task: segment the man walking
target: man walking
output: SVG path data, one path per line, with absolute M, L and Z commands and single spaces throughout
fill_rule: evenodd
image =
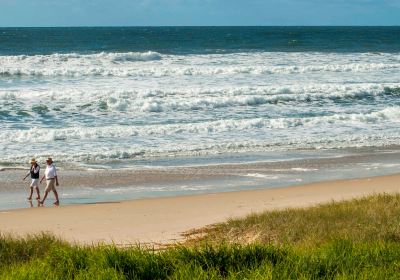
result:
M 53 164 L 53 160 L 49 157 L 46 161 L 47 166 L 44 174 L 40 181 L 40 184 L 45 178 L 46 180 L 46 184 L 45 193 L 43 198 L 44 199 L 39 202 L 43 205 L 44 202 L 47 197 L 48 193 L 53 190 L 56 200 L 54 204 L 59 206 L 59 198 L 55 186 L 59 186 L 58 178 L 57 175 L 56 168 Z

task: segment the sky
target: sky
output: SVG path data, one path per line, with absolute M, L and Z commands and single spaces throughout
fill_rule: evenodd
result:
M 400 0 L 0 0 L 0 27 L 15 26 L 163 26 L 198 26 L 209 25 L 213 26 L 228 25 L 265 25 L 269 26 L 310 25 L 400 25 Z

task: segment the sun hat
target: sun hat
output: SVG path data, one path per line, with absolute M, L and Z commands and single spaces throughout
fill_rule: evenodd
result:
M 50 157 L 48 157 L 46 161 L 47 162 L 53 162 L 52 158 Z
M 35 157 L 34 159 L 33 157 L 30 161 L 31 165 L 33 163 L 36 163 Z

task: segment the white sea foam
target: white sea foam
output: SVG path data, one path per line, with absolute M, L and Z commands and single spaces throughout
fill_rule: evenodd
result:
M 319 170 L 314 168 L 309 169 L 311 168 L 291 168 L 291 170 L 301 172 L 317 171 Z
M 137 126 L 123 125 L 118 125 L 95 127 L 76 126 L 67 128 L 41 128 L 37 127 L 24 130 L 7 130 L 2 132 L 3 141 L 7 142 L 12 141 L 22 143 L 28 143 L 33 141 L 37 143 L 43 142 L 56 141 L 82 140 L 124 138 L 147 137 L 176 136 L 182 135 L 209 136 L 215 134 L 234 132 L 241 132 L 259 130 L 269 131 L 275 129 L 284 129 L 298 127 L 303 127 L 307 129 L 336 126 L 349 126 L 360 127 L 372 124 L 379 124 L 385 121 L 389 121 L 394 125 L 400 123 L 400 107 L 396 106 L 373 112 L 360 114 L 333 114 L 329 116 L 310 117 L 300 118 L 282 118 L 270 119 L 258 118 L 246 120 L 237 120 L 233 119 L 221 120 L 198 123 L 176 124 L 144 125 Z
M 265 179 L 272 180 L 278 180 L 280 177 L 276 175 L 263 174 L 257 173 L 249 173 L 243 176 L 248 177 L 249 177 Z
M 365 55 L 361 54 L 350 57 L 338 54 L 316 54 L 309 56 L 299 53 L 258 53 L 245 55 L 241 54 L 232 55 L 189 55 L 185 56 L 173 55 L 164 55 L 154 52 L 145 52 L 143 53 L 104 53 L 83 55 L 79 54 L 61 54 L 26 56 L 0 56 L 0 76 L 53 76 L 82 77 L 88 76 L 143 77 L 188 76 L 241 75 L 239 74 L 258 75 L 281 74 L 297 74 L 319 72 L 334 72 L 352 73 L 382 71 L 400 71 L 400 55 Z
M 297 74 L 319 72 L 337 72 L 352 73 L 381 71 L 400 70 L 400 63 L 387 65 L 382 63 L 368 63 L 364 64 L 334 65 L 286 66 L 262 66 L 246 67 L 248 66 L 236 67 L 238 66 L 216 68 L 212 67 L 192 68 L 193 67 L 171 66 L 167 67 L 159 66 L 148 67 L 144 68 L 139 66 L 124 67 L 109 65 L 78 65 L 74 66 L 52 65 L 43 67 L 29 64 L 28 65 L 16 66 L 12 65 L 8 66 L 4 65 L 0 69 L 0 76 L 45 76 L 49 77 L 53 76 L 57 77 L 61 76 L 72 77 L 89 77 L 94 76 L 113 77 L 146 77 L 191 76 L 204 76 L 227 75 L 233 76 L 242 74 L 253 75 L 284 74 Z
M 34 155 L 43 159 L 50 154 L 66 161 L 90 164 L 99 162 L 163 156 L 191 156 L 238 152 L 283 151 L 294 149 L 317 149 L 396 145 L 400 145 L 400 105 L 398 99 L 400 95 L 400 53 L 348 53 L 249 53 L 190 55 L 168 55 L 152 52 L 134 53 L 60 54 L 28 56 L 0 56 L 0 145 L 1 149 L 0 162 L 25 163 L 27 155 Z
M 93 61 L 94 63 L 98 63 L 102 60 L 111 61 L 145 61 L 158 60 L 162 59 L 162 55 L 156 52 L 149 51 L 147 52 L 139 52 L 117 53 L 107 53 L 103 52 L 95 54 L 84 54 L 72 53 L 62 54 L 40 55 L 35 55 L 27 56 L 29 55 L 7 56 L 0 56 L 0 61 L 7 63 L 11 63 L 26 62 L 38 64 L 52 63 L 57 64 L 72 61 L 78 60 L 79 62 L 88 61 Z
M 17 109 L 35 114 L 50 113 L 53 109 L 57 115 L 61 112 L 73 112 L 77 110 L 92 114 L 108 112 L 123 112 L 128 115 L 140 112 L 192 111 L 230 107 L 257 106 L 268 104 L 278 104 L 325 103 L 377 99 L 383 99 L 392 94 L 390 88 L 400 88 L 400 84 L 375 85 L 371 84 L 342 85 L 334 84 L 312 84 L 310 85 L 276 86 L 259 87 L 255 88 L 249 87 L 209 89 L 191 89 L 185 90 L 181 89 L 148 90 L 127 90 L 116 89 L 102 90 L 89 88 L 77 89 L 64 88 L 44 90 L 34 90 L 16 89 L 14 93 L 8 89 L 0 90 L 0 104 L 8 104 L 6 109 L 13 111 Z M 49 99 L 53 100 L 51 105 L 44 105 L 43 101 Z

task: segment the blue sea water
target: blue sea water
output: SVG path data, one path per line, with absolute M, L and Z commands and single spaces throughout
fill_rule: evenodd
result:
M 0 28 L 0 55 L 30 55 L 62 53 L 78 53 L 82 54 L 104 52 L 146 52 L 150 50 L 164 54 L 204 54 L 250 52 L 339 52 L 343 53 L 360 52 L 385 52 L 394 53 L 399 52 L 400 44 L 400 27 L 391 27 L 84 27 L 62 28 Z
M 400 146 L 400 27 L 117 27 L 113 28 L 0 28 L 0 166 L 25 165 L 31 156 L 42 160 L 48 156 L 54 157 L 58 163 L 79 166 L 116 166 L 127 163 L 136 164 L 153 159 L 176 159 L 217 158 L 219 162 L 224 155 L 242 155 L 303 150 L 323 150 L 348 148 Z

